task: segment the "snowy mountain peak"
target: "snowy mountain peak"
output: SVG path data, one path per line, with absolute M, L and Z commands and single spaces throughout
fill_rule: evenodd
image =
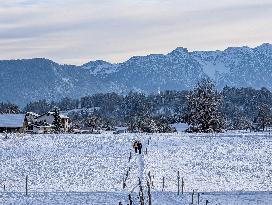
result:
M 97 60 L 95 61 L 91 61 L 87 63 L 82 65 L 81 67 L 85 69 L 90 70 L 90 72 L 92 72 L 94 68 L 99 67 L 107 67 L 112 65 L 112 64 L 102 60 Z
M 254 50 L 260 53 L 268 55 L 272 55 L 272 44 L 266 43 L 265 43 L 261 45 L 256 47 L 255 49 L 254 47 Z
M 94 60 L 96 61 L 91 61 L 87 63 L 82 65 L 84 67 L 90 66 L 94 66 L 95 64 L 95 66 L 99 65 L 103 65 L 108 64 L 106 65 L 110 64 L 110 63 L 103 60 Z
M 189 53 L 187 48 L 181 47 L 177 47 L 177 48 L 168 54 L 168 55 L 173 56 L 177 56 L 175 57 L 182 56 L 190 54 Z
M 240 47 L 229 47 L 222 52 L 232 54 L 244 53 L 248 53 L 253 52 L 253 49 L 247 46 L 244 46 Z
M 257 48 L 270 49 L 272 49 L 272 44 L 268 43 L 265 43 L 261 44 L 262 45 L 255 47 Z
M 105 61 L 101 60 L 97 60 L 95 61 L 91 61 L 81 66 L 84 69 L 89 70 L 90 74 L 93 75 L 100 75 L 109 74 L 115 72 L 116 72 L 116 67 L 115 65 Z

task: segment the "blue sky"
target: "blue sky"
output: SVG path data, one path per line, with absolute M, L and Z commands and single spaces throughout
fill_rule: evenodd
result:
M 75 64 L 79 65 L 91 60 L 102 59 L 112 62 L 121 62 L 134 55 L 145 55 L 151 53 L 167 53 L 179 46 L 186 47 L 190 50 L 210 50 L 225 49 L 226 47 L 247 45 L 253 47 L 265 42 L 272 43 L 272 0 L 60 0 L 56 1 L 50 0 L 0 0 L 0 59 L 11 59 L 41 57 L 49 58 L 60 63 Z

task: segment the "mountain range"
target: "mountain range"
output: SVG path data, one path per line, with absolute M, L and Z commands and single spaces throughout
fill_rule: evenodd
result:
M 272 91 L 272 44 L 265 43 L 254 48 L 246 47 L 230 47 L 222 51 L 196 51 L 190 52 L 185 48 L 179 47 L 167 54 L 152 54 L 145 56 L 135 56 L 124 62 L 115 64 L 100 60 L 92 61 L 80 66 L 70 65 L 61 65 L 50 60 L 42 58 L 15 60 L 0 60 L 0 101 L 4 102 L 8 101 L 22 106 L 28 102 L 41 99 L 52 100 L 58 100 L 64 97 L 78 98 L 96 93 L 115 92 L 125 94 L 131 91 L 135 91 L 149 93 L 167 90 L 177 90 L 192 89 L 198 81 L 205 77 L 209 77 L 215 81 L 218 88 L 220 89 L 227 85 L 235 87 L 249 87 L 258 88 L 265 87 Z

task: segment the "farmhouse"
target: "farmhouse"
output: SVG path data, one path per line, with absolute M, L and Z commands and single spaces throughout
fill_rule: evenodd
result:
M 54 112 L 47 112 L 35 118 L 36 124 L 37 126 L 37 123 L 39 127 L 43 129 L 50 129 L 50 126 L 52 129 L 52 125 L 54 121 Z M 68 132 L 69 128 L 69 117 L 61 114 L 59 115 L 61 120 L 62 130 L 64 132 Z M 41 127 L 44 126 L 43 128 Z
M 0 132 L 6 132 L 10 133 L 15 132 L 24 132 L 27 126 L 26 119 L 24 114 L 0 114 Z
M 53 131 L 54 127 L 53 123 L 55 118 L 54 117 L 54 112 L 48 112 L 42 115 L 39 115 L 33 112 L 29 112 L 25 114 L 0 114 L 0 132 L 20 132 L 41 133 L 49 133 Z M 69 130 L 69 117 L 61 114 L 58 116 L 60 117 L 61 129 L 62 132 L 68 132 Z

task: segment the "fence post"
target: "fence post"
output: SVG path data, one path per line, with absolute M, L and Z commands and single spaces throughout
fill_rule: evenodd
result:
M 124 177 L 123 178 L 123 189 L 125 189 L 126 185 Z
M 182 177 L 182 195 L 184 192 L 184 181 Z
M 177 175 L 178 185 L 178 196 L 180 192 L 180 174 L 178 170 L 178 177 Z
M 147 154 L 147 147 L 146 149 L 146 156 Z
M 165 185 L 165 177 L 163 177 L 163 186 L 162 191 L 164 191 Z
M 151 192 L 150 183 L 147 179 L 148 194 L 148 205 L 152 205 Z
M 154 189 L 152 177 L 151 174 L 151 172 L 149 170 L 148 175 L 149 181 L 150 183 L 150 187 L 151 185 Z
M 130 151 L 129 161 L 129 163 L 132 157 L 132 155 Z
M 5 193 L 6 188 L 4 183 L 3 189 Z
M 140 178 L 139 179 L 139 186 L 140 190 L 139 191 L 140 205 L 144 205 L 144 197 L 143 190 Z
M 210 203 L 207 199 L 205 204 L 208 205 L 208 203 Z
M 26 176 L 26 184 L 25 188 L 26 190 L 25 189 L 26 193 L 26 197 L 28 194 L 28 176 Z
M 132 205 L 133 203 L 130 193 L 128 196 L 129 201 L 129 205 Z
M 193 189 L 192 196 L 192 203 L 190 204 L 193 204 L 194 200 L 194 191 Z

